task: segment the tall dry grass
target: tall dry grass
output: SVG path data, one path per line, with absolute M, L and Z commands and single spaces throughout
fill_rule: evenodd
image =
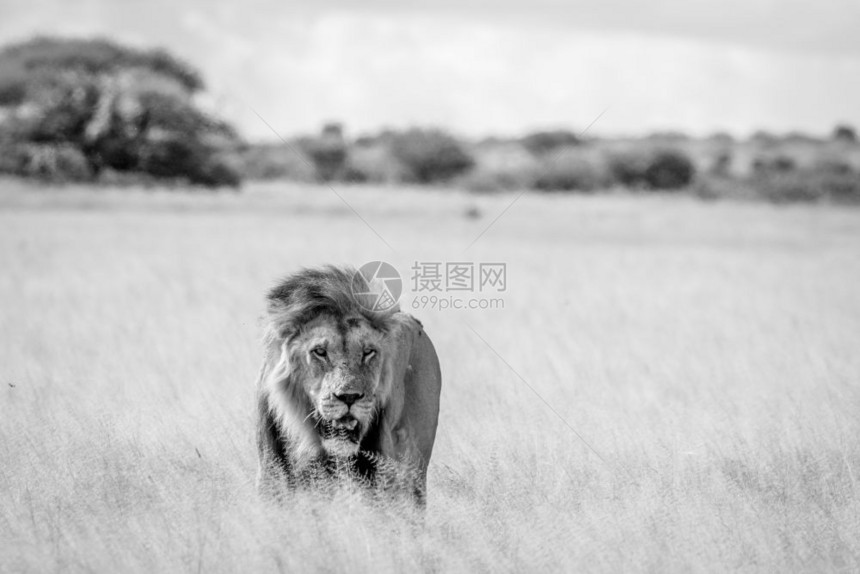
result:
M 390 252 L 328 189 L 257 187 L 240 196 L 25 189 L 4 182 L 0 205 L 0 571 L 95 571 L 632 571 L 856 571 L 860 566 L 860 416 L 860 212 L 832 208 L 728 204 L 709 205 L 672 197 L 524 197 L 471 248 L 464 249 L 513 196 L 471 197 L 447 193 L 338 188 L 353 206 L 396 250 Z M 429 479 L 429 504 L 423 516 L 345 488 L 323 494 L 299 493 L 283 508 L 265 503 L 253 492 L 252 400 L 263 292 L 276 278 L 302 265 L 387 259 L 406 274 L 413 261 L 505 261 L 510 275 L 503 312 L 416 312 L 437 344 L 444 372 L 441 422 Z M 473 333 L 472 328 L 567 421 L 562 421 Z

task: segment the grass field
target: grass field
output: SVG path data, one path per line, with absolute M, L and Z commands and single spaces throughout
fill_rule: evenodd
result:
M 466 249 L 515 196 L 470 196 L 453 192 L 358 188 L 337 190 L 394 249 L 390 249 L 326 187 L 255 186 L 238 195 L 70 189 L 44 190 L 0 182 L 0 570 L 6 572 L 93 571 L 113 572 L 704 571 L 858 571 L 860 562 L 860 210 L 733 203 L 708 204 L 669 196 L 524 196 L 470 248 Z M 285 509 L 266 505 L 254 493 L 253 399 L 264 292 L 276 279 L 304 265 L 389 260 L 406 276 L 414 261 L 506 262 L 509 283 L 503 311 L 414 310 L 437 345 L 444 375 L 440 428 L 429 477 L 429 501 L 423 520 L 402 507 L 382 505 L 345 489 L 325 497 L 299 496 Z

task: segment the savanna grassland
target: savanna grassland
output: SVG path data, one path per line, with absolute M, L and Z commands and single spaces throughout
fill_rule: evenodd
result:
M 0 569 L 6 572 L 299 572 L 714 571 L 858 571 L 860 561 L 860 210 L 831 207 L 702 202 L 667 196 L 523 196 L 474 245 L 469 245 L 515 196 L 472 196 L 454 192 L 340 187 L 336 189 L 390 245 L 391 249 L 326 187 L 271 184 L 223 194 L 70 188 L 46 190 L 7 181 L 0 185 Z M 424 517 L 345 489 L 324 496 L 300 495 L 282 508 L 260 501 L 254 492 L 253 399 L 264 292 L 275 280 L 298 267 L 331 262 L 356 264 L 381 259 L 391 262 L 408 278 L 413 261 L 506 262 L 508 277 L 503 311 L 414 310 L 437 345 L 444 374 L 441 418 Z

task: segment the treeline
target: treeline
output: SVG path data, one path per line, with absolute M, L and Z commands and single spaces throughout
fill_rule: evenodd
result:
M 829 138 L 815 138 L 800 134 L 775 135 L 762 132 L 741 141 L 724 134 L 695 139 L 671 132 L 642 138 L 612 139 L 583 137 L 573 130 L 538 131 L 521 137 L 468 141 L 439 129 L 423 128 L 384 131 L 352 137 L 337 122 L 327 125 L 318 133 L 275 144 L 254 145 L 242 141 L 230 125 L 200 108 L 195 97 L 205 89 L 198 70 L 162 50 L 136 50 L 104 40 L 70 40 L 39 38 L 0 49 L 0 173 L 55 182 L 90 182 L 108 184 L 139 183 L 237 187 L 243 180 L 274 179 L 313 182 L 454 186 L 484 192 L 532 189 L 540 191 L 592 193 L 620 189 L 639 192 L 666 191 L 692 194 L 705 198 L 759 198 L 775 201 L 860 202 L 860 146 L 853 126 L 837 125 Z
M 620 189 L 639 192 L 664 191 L 688 193 L 711 200 L 726 197 L 790 201 L 815 201 L 860 202 L 860 148 L 855 130 L 846 124 L 835 127 L 830 138 L 817 138 L 795 133 L 780 136 L 761 132 L 741 141 L 723 133 L 705 138 L 692 138 L 676 133 L 656 134 L 641 138 L 583 138 L 568 130 L 539 131 L 519 138 L 492 138 L 476 142 L 464 141 L 437 129 L 390 130 L 349 139 L 340 124 L 329 124 L 316 136 L 299 137 L 285 143 L 250 146 L 243 149 L 243 172 L 249 179 L 279 179 L 310 182 L 435 185 L 460 187 L 482 192 L 491 192 L 530 189 L 547 192 L 571 192 L 590 193 Z
M 572 132 L 561 130 L 537 132 L 515 139 L 489 139 L 478 143 L 460 140 L 441 130 L 413 128 L 401 131 L 388 130 L 347 141 L 341 124 L 325 125 L 319 136 L 306 136 L 281 144 L 250 146 L 245 150 L 245 173 L 249 178 L 387 184 L 458 185 L 482 192 L 531 188 L 547 191 L 592 191 L 617 185 L 647 189 L 676 189 L 686 187 L 693 181 L 696 169 L 691 159 L 679 149 L 668 146 L 637 154 L 633 149 L 611 154 L 598 152 L 599 140 L 583 140 Z

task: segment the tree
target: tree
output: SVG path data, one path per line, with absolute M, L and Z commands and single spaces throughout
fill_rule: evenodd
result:
M 474 160 L 461 143 L 450 135 L 440 130 L 415 128 L 392 135 L 389 140 L 393 156 L 409 171 L 413 179 L 419 183 L 428 183 L 443 182 L 463 173 L 474 165 Z
M 834 127 L 833 139 L 837 141 L 842 141 L 852 143 L 857 142 L 857 133 L 853 127 L 845 124 L 841 124 Z
M 609 162 L 609 170 L 614 180 L 625 187 L 640 188 L 655 190 L 671 190 L 680 189 L 692 183 L 695 176 L 695 166 L 687 154 L 678 149 L 668 148 L 659 148 L 652 150 L 631 150 L 613 155 Z
M 187 64 L 160 50 L 140 50 L 121 46 L 105 40 L 79 40 L 38 38 L 0 50 L 0 107 L 5 109 L 1 126 L 5 135 L 0 143 L 6 149 L 15 148 L 23 158 L 16 170 L 22 175 L 34 175 L 30 155 L 51 153 L 57 149 L 73 150 L 84 158 L 93 177 L 105 169 L 143 173 L 156 177 L 182 178 L 203 185 L 237 185 L 240 177 L 223 158 L 223 152 L 236 144 L 239 139 L 230 126 L 199 109 L 191 98 L 204 87 L 200 74 Z M 66 174 L 56 173 L 56 178 L 64 178 Z
M 332 122 L 324 125 L 320 135 L 312 138 L 305 138 L 300 142 L 303 150 L 313 161 L 318 178 L 324 181 L 331 181 L 339 177 L 343 172 L 348 154 L 348 147 L 344 138 L 342 124 Z
M 580 137 L 570 131 L 562 130 L 553 130 L 551 131 L 542 131 L 529 134 L 522 139 L 522 145 L 529 151 L 535 155 L 542 155 L 553 152 L 560 148 L 576 146 L 581 143 Z
M 691 159 L 684 153 L 679 150 L 668 149 L 656 151 L 644 173 L 644 180 L 650 188 L 660 190 L 673 190 L 682 188 L 692 183 L 695 173 L 695 167 Z

